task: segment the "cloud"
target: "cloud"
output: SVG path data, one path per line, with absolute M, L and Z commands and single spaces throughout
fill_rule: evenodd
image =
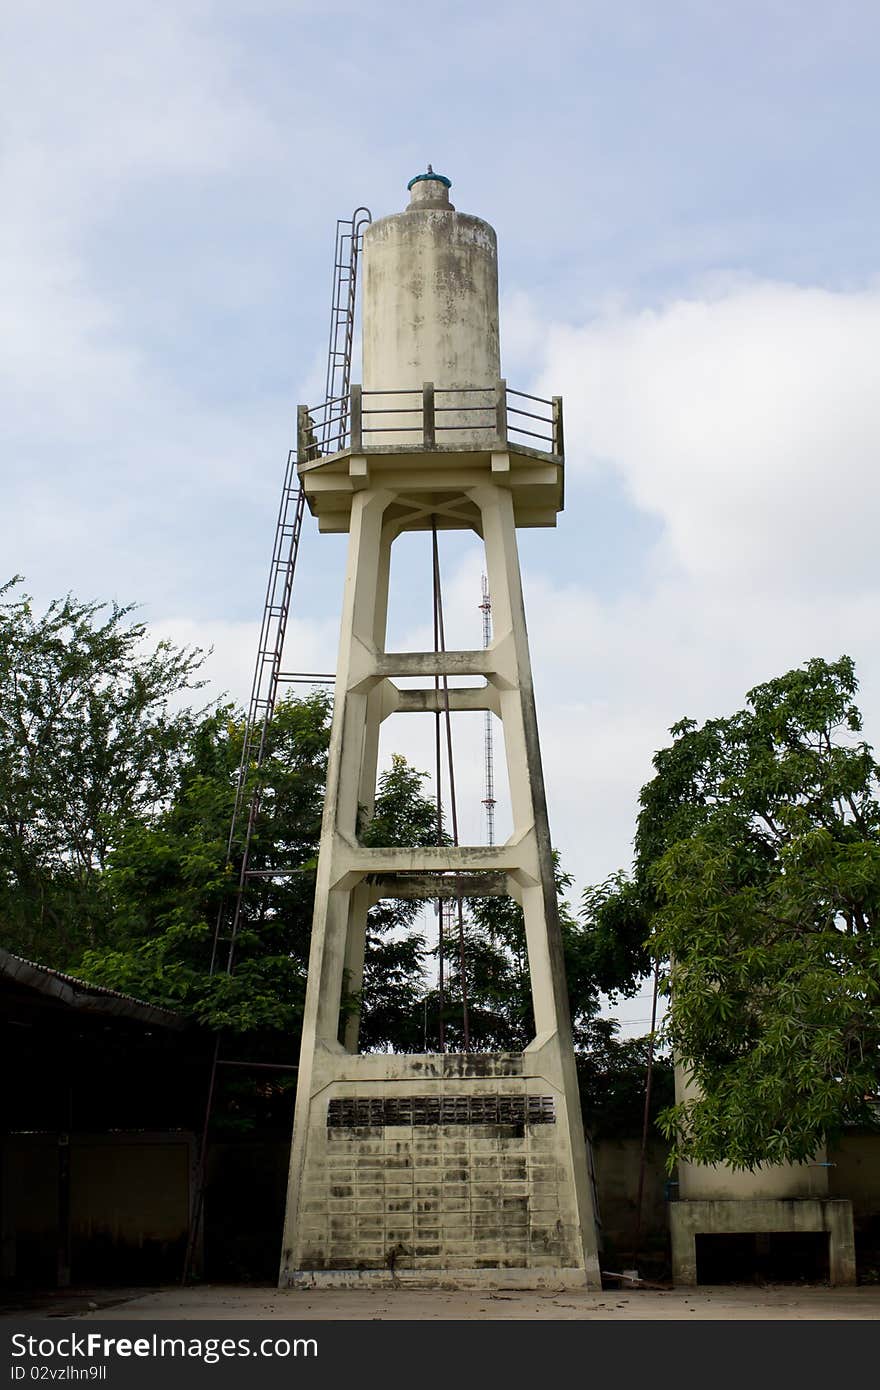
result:
M 854 655 L 861 676 L 867 732 L 880 740 L 879 591 L 874 558 L 880 508 L 875 466 L 880 452 L 880 397 L 875 382 L 880 326 L 880 291 L 870 288 L 843 293 L 728 277 L 654 311 L 615 307 L 586 325 L 554 324 L 540 333 L 529 296 L 518 295 L 506 306 L 515 357 L 531 364 L 540 393 L 564 392 L 570 481 L 568 510 L 561 522 L 553 572 L 528 562 L 524 580 L 553 836 L 581 886 L 630 862 L 639 788 L 652 776 L 652 754 L 669 742 L 669 726 L 687 714 L 701 720 L 739 708 L 749 688 L 815 656 Z M 583 481 L 605 474 L 620 479 L 626 499 L 612 521 L 622 536 L 638 509 L 660 520 L 660 537 L 638 583 L 611 595 L 579 579 L 579 557 L 594 541 Z M 454 557 L 445 569 L 447 622 L 454 646 L 478 642 L 480 554 L 444 538 Z M 407 591 L 392 645 L 413 648 L 430 641 L 428 591 L 415 593 L 412 576 L 428 567 L 415 553 L 420 538 L 411 538 L 406 559 Z M 480 794 L 480 736 L 464 735 L 460 790 L 471 825 Z M 422 766 L 432 766 L 428 739 L 415 720 L 403 721 L 402 748 Z
M 871 181 L 856 177 L 867 156 L 872 70 L 846 87 L 814 69 L 834 115 L 781 79 L 777 57 L 810 47 L 827 63 L 828 34 L 773 38 L 759 85 L 724 93 L 730 47 L 711 24 L 683 64 L 682 35 L 657 28 L 652 9 L 610 47 L 579 9 L 566 55 L 571 98 L 540 110 L 509 100 L 526 56 L 536 73 L 561 61 L 553 31 L 520 5 L 506 36 L 514 62 L 496 65 L 497 101 L 469 77 L 486 20 L 462 18 L 455 53 L 437 67 L 434 31 L 363 22 L 352 4 L 183 0 L 172 6 L 90 0 L 68 7 L 36 2 L 16 8 L 6 26 L 4 215 L 0 230 L 0 288 L 6 316 L 0 359 L 8 465 L 0 527 L 0 550 L 40 598 L 63 592 L 141 601 L 154 635 L 209 647 L 211 691 L 247 701 L 277 497 L 295 400 L 319 397 L 332 219 L 364 193 L 378 210 L 401 206 L 403 181 L 424 157 L 448 160 L 462 206 L 493 218 L 515 278 L 504 305 L 504 362 L 512 384 L 565 395 L 569 507 L 550 548 L 524 542 L 526 595 L 553 836 L 581 885 L 628 863 L 639 789 L 672 721 L 737 709 L 749 687 L 817 654 L 853 653 L 862 679 L 867 731 L 880 741 L 877 577 L 880 291 L 721 275 L 668 298 L 700 266 L 781 264 L 804 279 L 859 274 L 870 261 Z M 285 665 L 325 670 L 335 662 L 343 548 L 306 534 Z M 479 550 L 443 536 L 449 645 L 478 645 Z M 396 645 L 413 648 L 430 642 L 429 566 L 414 546 L 401 563 Z M 456 719 L 463 839 L 481 834 L 482 720 Z M 646 536 L 631 584 L 603 586 L 585 575 L 584 555 L 610 537 L 630 540 L 612 557 L 623 567 Z M 390 720 L 382 747 L 433 766 L 433 720 Z M 611 478 L 614 494 L 597 523 L 588 499 Z M 502 122 L 510 160 L 481 156 Z M 793 155 L 810 177 L 786 186 Z M 728 26 L 752 51 L 752 24 Z M 496 737 L 500 799 L 504 796 L 503 747 Z M 484 139 L 472 139 L 478 99 Z M 404 130 L 400 102 L 416 113 Z
M 205 703 L 220 698 L 231 700 L 246 709 L 252 683 L 260 631 L 259 621 L 232 621 L 220 619 L 195 619 L 184 616 L 165 616 L 150 623 L 149 632 L 152 637 L 169 639 L 179 647 L 200 648 L 206 653 L 201 673 L 207 683 L 200 696 Z M 332 672 L 335 667 L 338 630 L 336 622 L 305 619 L 291 615 L 286 636 L 284 669 L 287 674 Z M 302 694 L 311 688 L 302 684 L 291 685 L 285 682 L 280 688 L 280 698 L 286 693 Z
M 874 582 L 876 538 L 880 521 L 880 491 L 876 484 L 880 426 L 880 395 L 875 384 L 880 338 L 880 286 L 847 293 L 748 280 L 650 310 L 610 313 L 582 327 L 556 325 L 547 335 L 539 389 L 565 394 L 569 471 L 613 469 L 623 478 L 633 503 L 663 519 L 665 540 L 658 560 L 701 584 L 737 585 L 743 595 L 853 593 Z

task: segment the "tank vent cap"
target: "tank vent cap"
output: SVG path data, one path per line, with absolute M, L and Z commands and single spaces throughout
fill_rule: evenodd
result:
M 414 177 L 408 182 L 407 187 L 408 191 L 412 190 L 414 185 L 420 182 L 429 181 L 435 181 L 440 183 L 448 190 L 451 186 L 451 181 L 448 177 L 434 172 L 431 165 L 429 163 L 427 167 L 427 172 L 419 174 Z
M 427 172 L 415 176 L 407 185 L 410 195 L 410 202 L 407 210 L 455 210 L 449 199 L 450 178 L 434 172 L 429 164 Z

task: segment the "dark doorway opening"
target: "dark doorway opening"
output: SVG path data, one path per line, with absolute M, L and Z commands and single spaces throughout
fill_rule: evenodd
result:
M 827 1232 L 769 1232 L 757 1234 L 698 1234 L 695 1238 L 698 1283 L 705 1284 L 826 1282 L 829 1277 L 829 1237 Z

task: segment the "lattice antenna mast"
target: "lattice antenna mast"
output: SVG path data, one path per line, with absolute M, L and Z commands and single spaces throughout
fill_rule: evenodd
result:
M 496 803 L 494 783 L 494 757 L 492 712 L 487 710 L 484 716 L 484 794 L 482 802 L 485 809 L 486 829 L 486 842 L 488 846 L 495 846 L 495 813 Z M 483 646 L 485 650 L 491 645 L 492 635 L 491 603 L 487 578 L 484 574 L 482 578 L 482 599 L 479 606 L 482 613 L 483 635 Z

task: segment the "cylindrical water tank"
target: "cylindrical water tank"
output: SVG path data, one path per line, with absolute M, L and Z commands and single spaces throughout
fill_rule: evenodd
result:
M 484 444 L 494 431 L 494 389 L 500 375 L 497 245 L 494 229 L 480 218 L 458 212 L 449 201 L 450 180 L 431 171 L 410 181 L 411 202 L 404 212 L 379 219 L 365 230 L 363 263 L 363 370 L 365 443 L 386 445 L 420 443 L 420 404 L 415 395 L 428 380 L 434 384 L 438 445 Z

